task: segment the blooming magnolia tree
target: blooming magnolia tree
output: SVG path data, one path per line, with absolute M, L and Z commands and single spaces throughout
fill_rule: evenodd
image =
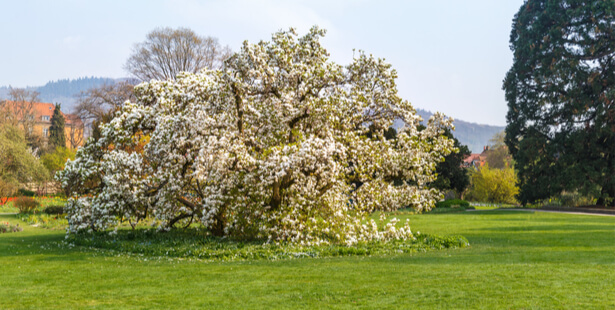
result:
M 154 217 L 163 229 L 198 221 L 214 235 L 253 239 L 266 239 L 273 242 L 286 241 L 304 244 L 343 243 L 350 245 L 364 241 L 413 238 L 408 225 L 398 227 L 395 220 L 385 224 L 366 219 L 374 211 L 389 211 L 409 206 L 419 210 L 431 207 L 441 193 L 424 185 L 434 180 L 434 166 L 453 150 L 452 141 L 442 136 L 443 129 L 451 127 L 452 120 L 437 114 L 428 121 L 426 130 L 418 131 L 419 118 L 410 104 L 398 96 L 395 82 L 396 72 L 382 60 L 361 53 L 350 65 L 343 67 L 328 60 L 328 54 L 319 41 L 326 31 L 314 27 L 306 36 L 298 37 L 294 30 L 274 34 L 271 42 L 245 43 L 240 52 L 228 59 L 221 70 L 179 75 L 174 81 L 153 81 L 135 87 L 137 102 L 126 102 L 112 121 L 102 127 L 102 137 L 97 141 L 90 139 L 59 176 L 65 189 L 72 195 L 67 205 L 70 233 L 86 229 L 100 230 L 115 226 L 123 220 L 133 224 L 147 217 Z M 387 140 L 384 133 L 398 118 L 406 123 L 394 139 Z

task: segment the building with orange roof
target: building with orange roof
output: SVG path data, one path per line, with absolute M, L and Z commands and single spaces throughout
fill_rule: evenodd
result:
M 464 159 L 462 163 L 462 167 L 467 168 L 474 167 L 472 168 L 479 169 L 485 165 L 487 157 L 487 152 L 489 151 L 489 147 L 485 145 L 483 152 L 479 154 L 477 153 L 470 154 L 469 156 Z
M 18 102 L 7 100 L 2 103 L 17 118 L 17 122 L 22 124 L 25 131 L 28 127 L 29 134 L 33 134 L 39 136 L 45 147 L 49 137 L 49 129 L 51 125 L 51 118 L 55 109 L 55 105 L 51 103 L 35 102 Z M 68 114 L 61 112 L 65 119 L 65 131 L 67 148 L 75 149 L 83 145 L 84 139 L 84 124 L 79 116 L 72 114 Z M 32 126 L 24 126 L 24 120 L 30 120 Z

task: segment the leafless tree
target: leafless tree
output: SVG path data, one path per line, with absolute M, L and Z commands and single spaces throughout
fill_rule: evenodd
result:
M 228 46 L 222 47 L 216 38 L 199 36 L 191 30 L 186 28 L 159 28 L 149 33 L 145 41 L 134 46 L 132 54 L 125 65 L 125 69 L 137 78 L 143 81 L 148 81 L 152 79 L 163 80 L 174 79 L 179 72 L 190 72 L 195 73 L 206 67 L 213 69 L 221 67 L 223 61 L 231 55 L 231 51 Z
M 4 102 L 2 109 L 4 113 L 4 119 L 13 125 L 21 125 L 27 140 L 31 142 L 36 139 L 33 130 L 36 122 L 35 115 L 34 103 L 40 101 L 38 92 L 20 88 L 10 88 L 9 90 L 9 94 L 10 100 Z
M 79 116 L 74 114 L 67 114 L 66 117 L 70 124 L 69 129 L 68 140 L 68 144 L 69 142 L 71 148 L 74 149 L 82 145 L 84 141 L 84 131 L 85 127 L 83 122 Z
M 135 102 L 133 91 L 134 88 L 133 81 L 125 81 L 112 84 L 104 85 L 100 87 L 90 89 L 80 94 L 74 112 L 80 119 L 83 123 L 84 127 L 90 129 L 93 123 L 99 122 L 110 112 L 118 109 L 128 100 Z
M 508 148 L 504 142 L 505 134 L 504 130 L 495 134 L 490 140 L 490 145 L 487 151 L 487 156 L 486 161 L 490 168 L 504 169 L 512 165 L 512 156 L 509 151 Z
M 3 100 L 1 101 L 0 102 L 0 125 L 7 124 L 8 124 L 15 127 L 18 125 L 18 121 L 12 108 L 12 102 L 7 100 Z

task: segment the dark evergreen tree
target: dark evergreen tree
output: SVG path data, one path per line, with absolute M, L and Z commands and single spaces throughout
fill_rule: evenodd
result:
M 56 147 L 66 147 L 65 126 L 65 119 L 63 115 L 60 110 L 60 104 L 56 104 L 53 114 L 51 118 L 51 125 L 49 129 L 48 150 L 52 151 L 56 149 Z
M 615 0 L 528 0 L 523 4 L 514 18 L 510 41 L 514 57 L 513 64 L 504 81 L 504 88 L 509 109 L 507 116 L 506 143 L 516 163 L 520 188 L 519 200 L 523 203 L 532 202 L 559 194 L 563 190 L 575 190 L 600 197 L 599 203 L 615 204 L 615 99 Z
M 446 129 L 444 135 L 454 140 L 454 146 L 459 149 L 459 153 L 451 153 L 445 157 L 445 160 L 436 166 L 437 179 L 432 184 L 432 186 L 441 190 L 454 190 L 459 194 L 463 193 L 470 184 L 470 178 L 466 169 L 462 167 L 463 160 L 472 153 L 466 145 L 461 145 L 457 138 L 455 138 L 450 130 Z

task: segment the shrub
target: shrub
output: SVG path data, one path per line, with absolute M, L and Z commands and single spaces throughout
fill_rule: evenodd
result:
M 578 206 L 591 205 L 595 204 L 596 202 L 594 198 L 590 196 L 584 195 L 578 192 L 564 192 L 559 195 L 559 201 L 562 206 L 574 207 Z
M 436 208 L 450 208 L 454 206 L 463 207 L 461 208 L 466 208 L 470 207 L 470 205 L 467 201 L 459 199 L 448 199 L 450 200 L 441 201 L 436 203 Z
M 30 197 L 26 197 L 22 196 L 20 197 L 19 197 L 13 202 L 14 206 L 18 208 L 20 213 L 27 213 L 31 212 L 37 208 L 40 204 L 32 198 Z
M 19 196 L 34 197 L 35 195 L 35 193 L 36 192 L 25 189 L 24 190 L 23 188 L 18 190 L 18 194 Z
M 472 186 L 466 197 L 467 198 L 473 201 L 496 203 L 516 203 L 515 196 L 519 193 L 519 189 L 517 186 L 517 178 L 516 173 L 513 167 L 507 167 L 503 169 L 490 168 L 487 164 L 477 171 L 473 173 L 471 178 L 472 182 Z
M 51 215 L 60 215 L 64 213 L 64 207 L 59 205 L 52 205 L 47 207 L 42 211 L 45 213 Z

